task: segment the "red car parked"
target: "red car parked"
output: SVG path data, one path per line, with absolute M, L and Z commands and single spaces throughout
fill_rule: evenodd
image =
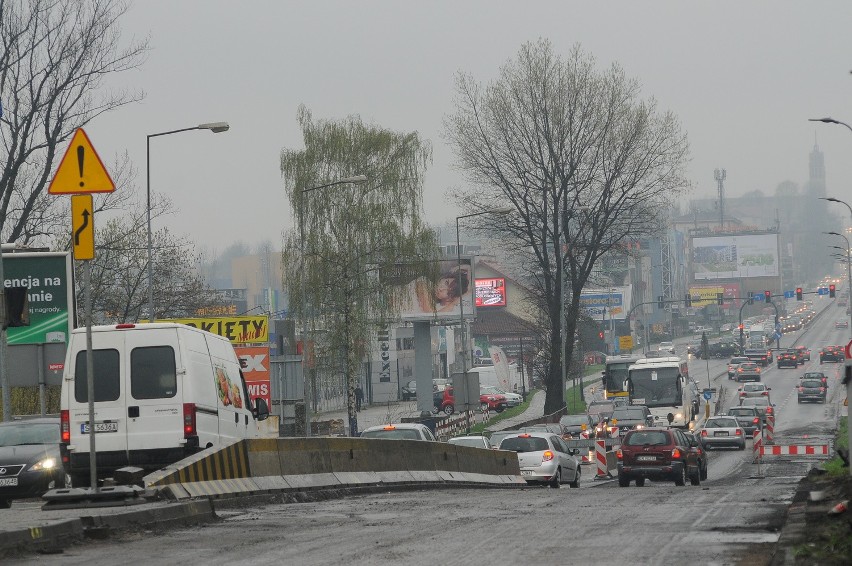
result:
M 505 396 L 500 394 L 482 394 L 480 397 L 480 409 L 485 411 L 486 407 L 489 411 L 502 412 L 507 406 L 507 400 Z M 446 387 L 443 392 L 440 405 L 439 407 L 436 401 L 435 408 L 439 411 L 441 411 L 448 415 L 455 413 L 455 402 L 453 392 L 453 387 Z

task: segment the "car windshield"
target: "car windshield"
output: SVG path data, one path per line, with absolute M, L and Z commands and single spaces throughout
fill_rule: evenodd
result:
M 738 426 L 736 419 L 732 418 L 711 418 L 705 423 L 705 428 L 734 428 Z
M 583 424 L 588 424 L 588 417 L 585 415 L 567 415 L 560 418 L 560 424 L 564 426 L 579 426 Z
M 625 440 L 625 444 L 631 446 L 643 446 L 647 445 L 660 446 L 668 445 L 669 443 L 668 435 L 663 431 L 633 431 Z
M 620 408 L 615 410 L 612 414 L 612 419 L 627 420 L 645 420 L 645 414 L 642 409 L 632 408 L 627 408 Z
M 448 443 L 453 444 L 472 447 L 485 448 L 486 444 L 483 438 L 475 437 L 477 438 L 453 438 L 449 439 Z
M 381 429 L 364 431 L 361 435 L 362 438 L 372 438 L 395 439 L 405 439 L 420 440 L 421 438 L 419 432 L 414 429 L 400 429 Z
M 58 424 L 36 423 L 28 423 L 22 422 L 0 427 L 0 447 L 27 445 L 37 445 L 54 444 L 58 445 L 60 442 L 60 429 Z
M 728 414 L 735 417 L 740 416 L 753 416 L 755 411 L 753 407 L 742 407 L 740 408 L 731 408 L 728 412 Z
M 801 381 L 800 384 L 802 387 L 811 388 L 817 388 L 822 386 L 821 380 L 806 379 Z
M 549 448 L 548 442 L 545 438 L 537 437 L 530 437 L 517 436 L 505 438 L 500 445 L 500 449 L 518 452 L 535 452 L 548 450 Z

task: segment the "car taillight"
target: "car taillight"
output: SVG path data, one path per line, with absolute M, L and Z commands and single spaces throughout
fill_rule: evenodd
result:
M 760 371 L 760 368 L 756 368 L 755 372 L 756 371 L 758 373 L 760 373 L 761 369 Z
M 623 453 L 621 449 L 619 447 L 616 452 L 616 457 L 618 460 L 622 460 L 623 458 Z
M 755 417 L 753 420 L 753 424 L 759 424 L 759 419 L 760 421 L 759 417 Z
M 680 448 L 674 448 L 671 454 L 673 459 L 680 459 L 681 457 L 681 453 L 679 449 Z
M 767 408 L 766 412 L 771 414 L 772 412 L 773 414 L 773 410 L 772 407 L 767 407 Z
M 68 410 L 61 410 L 60 415 L 60 420 L 61 442 L 64 443 L 70 443 L 70 418 Z
M 183 403 L 183 424 L 184 438 L 196 436 L 196 407 L 195 403 Z
M 735 435 L 740 436 L 744 433 L 743 432 L 740 428 L 736 429 Z
M 743 370 L 744 369 L 740 368 L 739 367 L 738 372 L 742 373 L 740 372 L 743 372 Z
M 804 387 L 801 386 L 798 388 L 799 392 L 803 392 L 804 391 Z
M 543 452 L 542 457 L 542 461 L 546 462 L 547 461 L 551 461 L 554 457 L 553 451 L 547 450 Z
M 825 390 L 825 388 L 821 387 L 820 388 L 820 392 L 824 392 Z
M 760 394 L 764 395 L 768 395 L 768 391 L 764 391 Z
M 701 436 L 705 437 L 708 436 L 707 430 L 702 430 L 701 432 Z

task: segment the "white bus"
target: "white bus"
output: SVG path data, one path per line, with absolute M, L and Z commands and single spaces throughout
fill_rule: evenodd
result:
M 647 406 L 654 418 L 655 426 L 669 426 L 687 428 L 694 417 L 693 393 L 688 385 L 688 363 L 675 355 L 669 357 L 640 359 L 629 367 L 626 386 L 631 404 Z

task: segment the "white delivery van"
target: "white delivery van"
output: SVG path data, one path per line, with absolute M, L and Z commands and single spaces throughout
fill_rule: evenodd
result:
M 153 471 L 203 449 L 238 439 L 260 436 L 258 423 L 269 416 L 265 400 L 259 398 L 253 408 L 233 345 L 226 338 L 185 325 L 173 323 L 149 323 L 92 327 L 96 451 L 98 478 L 111 477 L 116 469 L 130 465 Z M 75 487 L 89 486 L 89 430 L 86 340 L 85 327 L 73 330 L 66 356 L 61 393 L 61 448 L 63 463 Z

